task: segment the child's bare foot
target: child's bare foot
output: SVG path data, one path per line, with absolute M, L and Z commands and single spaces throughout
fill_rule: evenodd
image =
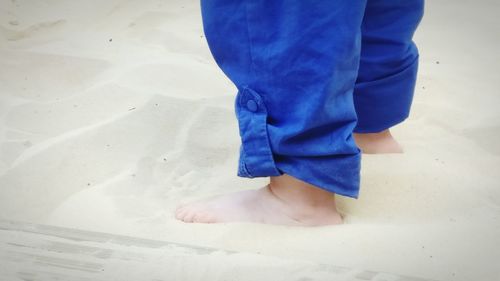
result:
M 378 133 L 354 133 L 353 135 L 356 143 L 363 153 L 368 154 L 398 153 L 403 153 L 403 150 L 401 146 L 393 137 L 388 129 Z
M 285 174 L 278 177 L 271 177 L 270 184 L 255 190 L 245 190 L 224 195 L 215 196 L 198 201 L 178 206 L 175 212 L 176 218 L 185 222 L 206 223 L 237 222 L 251 222 L 269 224 L 305 226 L 315 226 L 341 224 L 343 219 L 336 209 L 334 194 Z

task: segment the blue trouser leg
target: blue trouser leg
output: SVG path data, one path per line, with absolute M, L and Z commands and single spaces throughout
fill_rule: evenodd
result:
M 361 26 L 365 12 L 366 0 L 312 0 L 308 1 L 290 0 L 201 0 L 204 31 L 211 51 L 217 64 L 239 89 L 234 103 L 241 139 L 238 176 L 251 177 L 277 176 L 285 173 L 326 190 L 343 195 L 357 198 L 359 190 L 360 152 L 353 140 L 352 133 L 357 123 L 357 116 L 354 105 L 353 92 L 358 74 L 361 42 Z
M 361 133 L 370 133 L 383 131 L 403 121 L 408 117 L 413 96 L 418 66 L 418 50 L 412 39 L 414 33 L 423 16 L 424 6 L 424 0 L 407 0 L 403 1 L 385 0 L 368 0 L 362 26 L 362 41 L 360 65 L 354 93 L 354 101 L 358 119 L 357 125 L 354 131 Z

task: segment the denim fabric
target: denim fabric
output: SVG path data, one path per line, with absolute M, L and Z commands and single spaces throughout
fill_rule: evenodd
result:
M 359 195 L 360 162 L 361 154 L 352 137 L 352 132 L 378 132 L 403 121 L 409 113 L 416 76 L 418 52 L 411 39 L 423 13 L 423 0 L 307 0 L 201 0 L 201 6 L 204 32 L 211 52 L 217 64 L 238 89 L 234 103 L 241 141 L 237 176 L 252 178 L 287 174 L 331 192 L 355 198 Z

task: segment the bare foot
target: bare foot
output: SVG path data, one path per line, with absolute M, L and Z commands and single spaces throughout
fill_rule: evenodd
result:
M 343 219 L 336 209 L 334 194 L 285 174 L 278 177 L 271 177 L 270 184 L 255 190 L 246 190 L 215 196 L 194 202 L 178 206 L 175 211 L 175 217 L 185 222 L 204 223 L 243 222 L 249 222 L 282 225 L 309 226 L 315 226 L 341 224 Z
M 396 153 L 403 153 L 403 150 L 401 146 L 393 137 L 388 129 L 378 133 L 354 133 L 353 135 L 356 143 L 363 153 L 368 154 L 373 154 Z

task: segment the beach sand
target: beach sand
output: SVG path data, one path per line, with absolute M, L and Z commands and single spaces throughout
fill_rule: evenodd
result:
M 361 192 L 358 200 L 338 197 L 339 205 L 346 218 L 344 225 L 309 228 L 239 223 L 217 224 L 190 224 L 175 220 L 174 209 L 180 203 L 238 190 L 258 188 L 267 182 L 265 178 L 245 179 L 236 176 L 239 136 L 233 105 L 236 89 L 215 64 L 203 36 L 199 1 L 124 1 L 0 0 L 0 219 L 12 220 L 175 242 L 279 258 L 289 258 L 350 268 L 439 280 L 500 280 L 500 127 L 499 30 L 499 1 L 428 1 L 424 18 L 414 38 L 420 50 L 420 71 L 410 118 L 392 131 L 404 147 L 405 153 L 392 155 L 363 155 Z M 227 257 L 216 257 L 210 267 L 225 267 Z M 240 266 L 251 267 L 254 260 L 251 255 Z M 197 270 L 186 262 L 186 270 Z

